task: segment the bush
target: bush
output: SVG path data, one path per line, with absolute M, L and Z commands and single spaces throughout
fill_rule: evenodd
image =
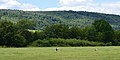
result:
M 49 41 L 45 40 L 37 40 L 33 42 L 30 46 L 39 47 L 50 47 L 50 45 Z
M 106 46 L 112 46 L 112 42 L 108 42 L 107 44 L 106 42 Z
M 101 42 L 93 42 L 85 40 L 69 39 L 63 39 L 57 38 L 59 39 L 55 38 L 50 38 L 52 39 L 48 39 L 40 40 L 40 39 L 33 42 L 30 46 L 39 47 L 44 47 L 57 46 L 65 47 L 70 46 L 74 47 L 81 46 L 104 46 L 105 44 Z

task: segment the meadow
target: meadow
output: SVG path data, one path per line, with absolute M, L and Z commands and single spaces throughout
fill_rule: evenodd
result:
M 108 47 L 104 46 L 106 47 L 57 47 L 60 49 L 57 51 L 55 51 L 56 47 L 33 47 L 17 48 L 0 48 L 0 60 L 120 60 L 120 47 L 118 46 L 114 47 L 116 46 L 108 46 L 110 47 L 106 46 Z

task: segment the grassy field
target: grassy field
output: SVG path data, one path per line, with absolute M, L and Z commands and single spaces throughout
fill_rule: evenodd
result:
M 29 48 L 0 48 L 0 60 L 120 60 L 120 47 L 116 47 L 110 46 L 112 47 L 59 47 L 59 51 L 55 51 L 55 48 L 57 47 L 45 47 Z M 94 50 L 97 49 L 97 51 Z

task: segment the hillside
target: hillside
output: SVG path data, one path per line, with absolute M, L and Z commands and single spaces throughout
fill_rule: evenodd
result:
M 11 10 L 7 9 L 9 10 L 2 9 L 1 11 L 0 9 L 0 20 L 10 20 L 14 21 L 14 22 L 19 20 L 22 19 L 26 19 L 33 20 L 37 23 L 37 27 L 36 25 L 35 29 L 42 29 L 46 26 L 48 26 L 52 24 L 65 24 L 71 27 L 72 26 L 78 26 L 82 28 L 83 28 L 88 25 L 92 24 L 94 21 L 95 20 L 104 19 L 111 24 L 111 26 L 115 29 L 120 29 L 120 17 L 119 15 L 107 14 L 93 12 L 79 11 L 27 11 L 15 10 Z

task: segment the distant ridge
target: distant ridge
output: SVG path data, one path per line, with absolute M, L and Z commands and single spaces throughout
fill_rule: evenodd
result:
M 83 28 L 88 25 L 92 24 L 94 21 L 95 20 L 104 19 L 108 22 L 109 22 L 111 26 L 115 29 L 120 30 L 120 17 L 119 15 L 109 14 L 99 13 L 95 12 L 79 11 L 71 11 L 73 10 L 67 11 L 29 11 L 15 10 L 5 9 L 1 9 L 0 12 L 0 20 L 6 20 L 17 21 L 21 19 L 26 19 L 33 20 L 37 23 L 37 27 L 36 25 L 35 29 L 42 29 L 46 26 L 48 26 L 54 24 L 63 24 L 67 25 L 71 27 L 72 26 L 77 26 Z

